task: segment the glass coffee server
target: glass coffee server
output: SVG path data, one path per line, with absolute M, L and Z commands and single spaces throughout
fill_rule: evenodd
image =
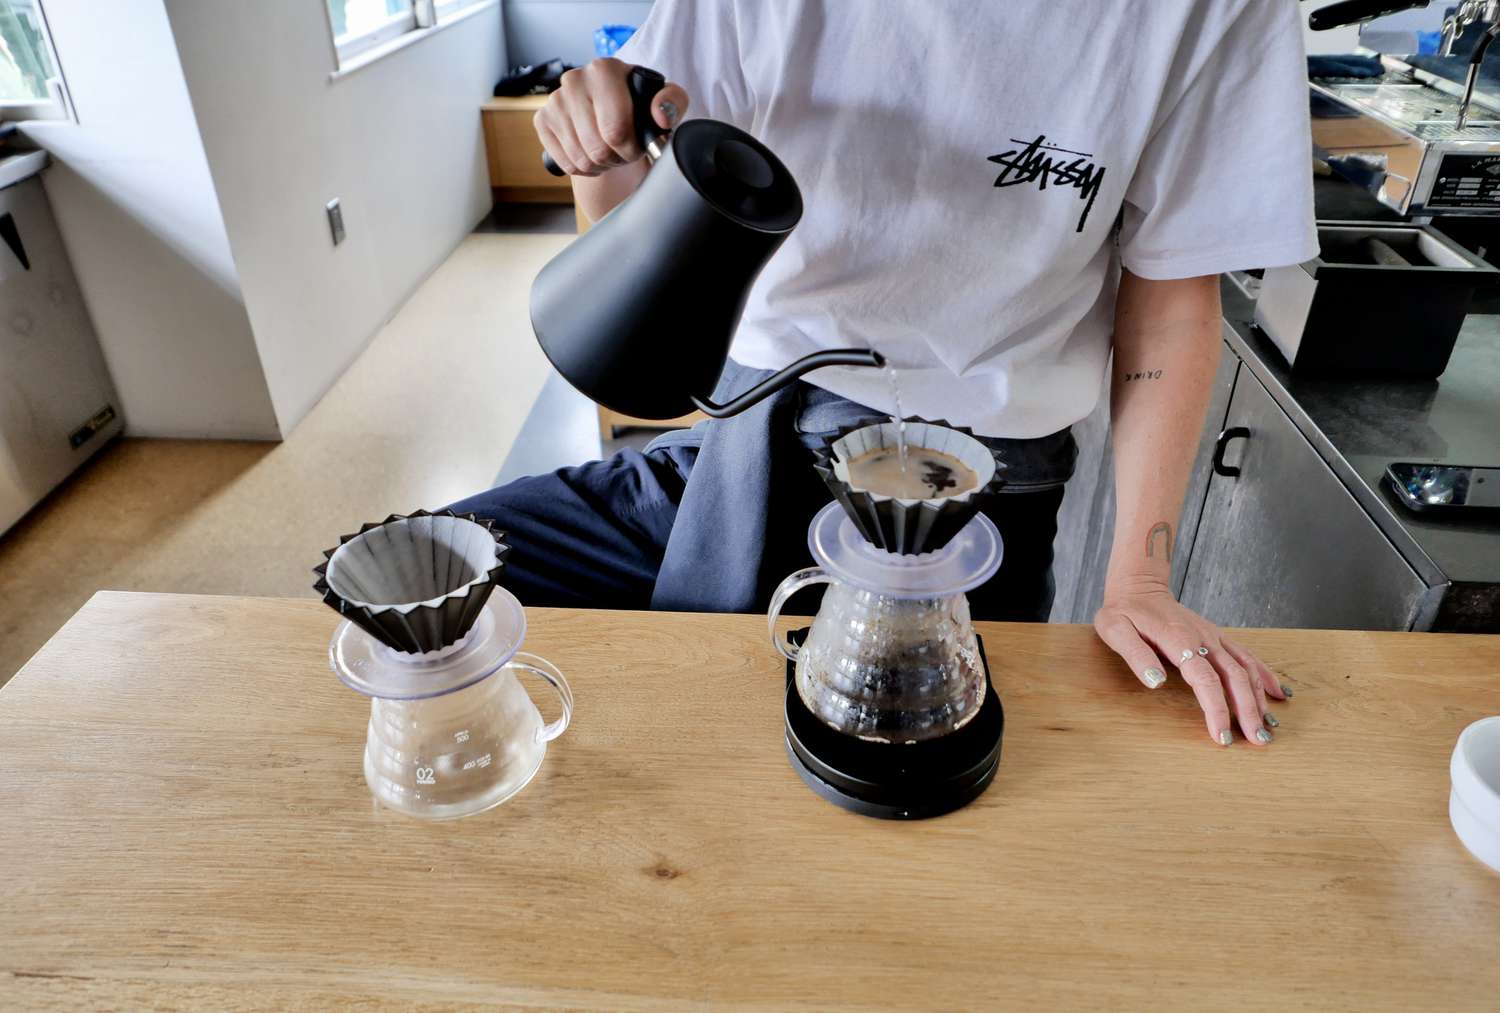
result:
M 1003 554 L 999 532 L 986 516 L 977 513 L 953 539 L 936 551 L 907 555 L 879 549 L 861 534 L 839 503 L 831 503 L 816 516 L 809 529 L 809 547 L 819 566 L 792 573 L 776 591 L 768 613 L 773 644 L 791 662 L 785 706 L 787 752 L 797 773 L 817 794 L 857 813 L 888 818 L 916 818 L 939 815 L 968 803 L 990 784 L 998 766 L 1004 714 L 970 618 L 966 593 L 996 574 Z M 820 610 L 800 643 L 781 639 L 776 628 L 781 609 L 795 593 L 815 585 L 827 585 Z

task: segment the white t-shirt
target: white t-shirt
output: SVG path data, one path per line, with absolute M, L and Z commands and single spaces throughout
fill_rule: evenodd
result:
M 791 169 L 804 195 L 805 217 L 762 273 L 749 297 L 731 355 L 747 366 L 774 370 L 813 350 L 849 346 L 876 348 L 897 366 L 904 412 L 969 426 L 982 435 L 1036 438 L 1087 417 L 1100 397 L 1108 359 L 1119 264 L 1145 279 L 1172 279 L 1299 262 L 1315 255 L 1306 72 L 1296 0 L 904 0 L 658 0 L 644 25 L 621 51 L 621 59 L 655 68 L 688 89 L 691 115 L 725 120 L 760 138 Z M 890 380 L 881 370 L 830 367 L 808 376 L 812 383 L 881 411 L 894 409 Z

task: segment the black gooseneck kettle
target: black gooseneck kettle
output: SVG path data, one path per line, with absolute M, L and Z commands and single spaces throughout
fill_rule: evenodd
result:
M 728 124 L 708 119 L 688 120 L 671 133 L 660 131 L 650 113 L 650 101 L 666 82 L 657 72 L 636 66 L 628 76 L 639 140 L 657 161 L 637 190 L 543 268 L 531 288 L 530 315 L 536 337 L 555 368 L 569 383 L 592 400 L 614 411 L 646 419 L 670 419 L 698 409 L 717 419 L 735 415 L 816 368 L 833 365 L 884 366 L 882 355 L 870 349 L 825 350 L 804 357 L 722 405 L 709 399 L 727 361 L 732 339 L 753 281 L 802 217 L 801 194 L 791 174 L 776 156 L 752 136 Z

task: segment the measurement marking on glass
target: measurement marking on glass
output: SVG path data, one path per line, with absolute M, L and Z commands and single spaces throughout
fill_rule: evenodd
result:
M 434 768 L 430 767 L 419 767 L 416 768 L 416 780 L 418 784 L 427 785 L 435 784 Z
M 455 741 L 460 744 L 468 741 L 470 736 L 469 730 L 462 730 L 455 733 L 454 734 Z
M 478 758 L 467 761 L 464 765 L 462 769 L 467 770 L 478 768 L 484 768 L 490 765 L 492 761 L 492 754 L 487 753 Z

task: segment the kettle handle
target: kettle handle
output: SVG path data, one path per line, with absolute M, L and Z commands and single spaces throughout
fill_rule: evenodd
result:
M 707 398 L 691 397 L 693 404 L 708 416 L 722 419 L 738 414 L 813 370 L 833 365 L 884 367 L 887 362 L 879 352 L 869 349 L 848 348 L 821 351 L 810 354 L 798 360 L 722 405 Z
M 651 102 L 666 84 L 666 79 L 660 72 L 641 66 L 634 66 L 627 75 L 626 84 L 631 97 L 636 137 L 641 147 L 649 152 L 652 158 L 659 158 L 661 149 L 671 132 L 660 129 L 652 115 Z M 567 174 L 544 149 L 542 156 L 543 166 L 551 175 L 560 177 Z
M 773 645 L 786 659 L 796 662 L 798 655 L 799 647 L 790 643 L 778 635 L 776 627 L 782 609 L 789 598 L 800 590 L 813 585 L 832 582 L 832 578 L 823 569 L 815 567 L 797 571 L 790 575 L 783 581 L 774 594 L 768 610 L 768 626 Z

